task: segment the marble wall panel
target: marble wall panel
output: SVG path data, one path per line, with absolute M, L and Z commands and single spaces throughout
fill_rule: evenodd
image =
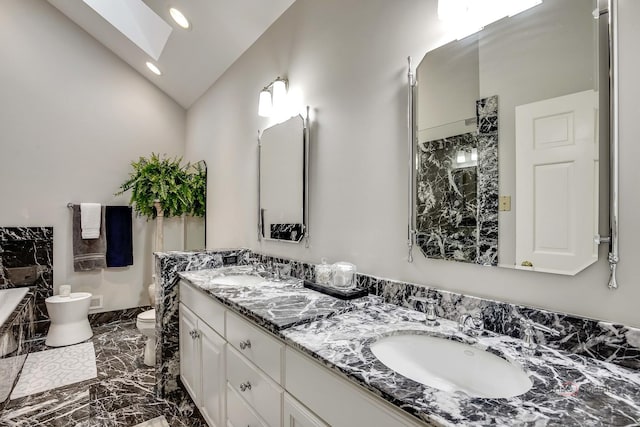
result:
M 35 294 L 35 301 L 34 310 L 37 333 L 44 333 L 48 325 L 48 316 L 44 300 L 53 294 L 53 227 L 0 227 L 0 286 L 4 288 L 25 287 L 33 287 Z
M 215 268 L 221 267 L 232 262 L 242 265 L 247 264 L 250 252 L 246 249 L 231 249 L 227 250 L 192 252 L 173 251 L 155 254 L 156 306 L 156 332 L 157 336 L 156 357 L 156 396 L 161 397 L 169 397 L 180 390 L 178 385 L 179 369 L 179 315 L 178 272 Z
M 416 179 L 416 242 L 426 257 L 476 263 L 484 265 L 497 265 L 498 223 L 498 123 L 497 96 L 480 99 L 476 104 L 476 131 L 418 144 L 418 169 Z

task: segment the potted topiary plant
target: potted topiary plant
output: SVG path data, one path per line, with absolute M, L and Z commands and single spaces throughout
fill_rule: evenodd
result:
M 161 251 L 163 247 L 163 218 L 189 214 L 195 216 L 204 216 L 206 196 L 206 169 L 199 163 L 193 165 L 189 163 L 182 164 L 182 158 L 170 158 L 153 153 L 150 158 L 140 157 L 138 161 L 131 163 L 133 170 L 115 195 L 120 195 L 131 189 L 130 203 L 138 215 L 151 219 L 157 219 L 156 226 L 156 251 Z

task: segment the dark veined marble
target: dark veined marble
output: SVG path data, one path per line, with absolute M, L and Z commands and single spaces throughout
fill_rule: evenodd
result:
M 150 305 L 149 306 L 138 307 L 126 309 L 110 311 L 98 313 L 90 313 L 88 316 L 88 320 L 92 327 L 97 326 L 101 326 L 105 324 L 132 320 L 136 320 L 138 314 L 151 309 Z
M 179 340 L 178 311 L 179 307 L 178 288 L 178 273 L 188 271 L 207 269 L 222 267 L 224 258 L 236 256 L 238 264 L 246 264 L 249 254 L 248 249 L 232 249 L 230 250 L 187 252 L 175 251 L 155 254 L 156 306 L 156 327 L 157 337 L 156 358 L 157 396 L 162 397 L 168 397 L 171 393 L 179 390 L 178 384 L 179 370 Z
M 486 330 L 518 339 L 522 336 L 520 319 L 527 318 L 538 324 L 555 329 L 560 333 L 559 337 L 550 336 L 536 331 L 536 337 L 539 343 L 546 345 L 549 351 L 560 351 L 569 353 L 578 360 L 589 362 L 593 360 L 602 361 L 634 370 L 640 370 L 640 330 L 630 327 L 522 306 L 484 299 L 440 290 L 426 286 L 379 278 L 361 273 L 356 275 L 358 286 L 369 289 L 370 293 L 378 296 L 384 301 L 391 304 L 420 311 L 424 309 L 421 303 L 414 301 L 410 297 L 432 295 L 438 299 L 436 312 L 440 318 L 456 321 L 462 313 L 481 314 L 484 319 Z M 314 264 L 242 250 L 243 256 L 239 258 L 239 264 L 247 264 L 253 262 L 286 266 L 292 277 L 314 281 Z M 168 329 L 174 331 L 177 341 L 177 310 L 175 320 L 166 320 Z M 368 307 L 371 303 L 356 300 L 351 302 L 358 307 L 355 311 Z M 171 378 L 178 378 L 177 357 L 174 349 L 172 354 L 176 357 Z M 237 304 L 227 303 L 231 308 L 243 314 L 248 315 Z M 171 321 L 175 322 L 171 327 Z
M 439 317 L 455 321 L 463 314 L 478 314 L 482 316 L 486 330 L 520 339 L 522 335 L 521 319 L 529 319 L 536 323 L 558 331 L 559 335 L 555 336 L 536 331 L 536 340 L 552 348 L 598 359 L 636 370 L 640 369 L 640 330 L 632 327 L 568 315 L 535 308 L 495 301 L 436 289 L 419 285 L 406 283 L 359 274 L 358 278 L 359 286 L 368 287 L 371 293 L 383 297 L 386 302 L 422 311 L 422 303 L 412 300 L 413 296 L 423 297 L 430 295 L 438 300 L 436 310 Z
M 348 301 L 338 299 L 303 287 L 302 280 L 291 278 L 279 281 L 272 279 L 265 279 L 252 272 L 251 267 L 239 267 L 180 273 L 181 277 L 191 284 L 207 293 L 220 302 L 232 308 L 237 312 L 242 314 L 256 324 L 276 334 L 281 330 L 296 325 L 331 316 L 335 314 L 351 310 L 355 306 Z M 249 286 L 221 284 L 219 279 L 235 275 L 249 275 L 256 278 L 259 282 Z
M 44 300 L 53 294 L 53 227 L 0 227 L 0 288 L 9 288 L 29 286 L 33 288 L 35 293 L 35 302 L 34 307 L 35 313 L 36 331 L 44 334 L 48 325 L 48 317 Z
M 295 241 L 299 241 L 303 236 L 303 224 L 299 223 L 294 224 L 270 224 L 270 233 L 269 238 L 274 239 L 280 240 Z
M 522 340 L 490 333 L 475 339 L 459 333 L 456 322 L 441 319 L 439 326 L 431 327 L 424 325 L 424 314 L 393 305 L 381 303 L 368 305 L 362 310 L 356 310 L 281 331 L 288 343 L 310 355 L 328 367 L 342 374 L 418 418 L 432 425 L 445 426 L 461 425 L 470 426 L 502 425 L 543 426 L 569 426 L 638 425 L 640 421 L 640 373 L 609 363 L 543 346 L 532 356 L 526 355 L 521 348 Z M 384 336 L 397 333 L 426 334 L 467 343 L 480 350 L 486 350 L 522 367 L 533 382 L 532 389 L 519 396 L 501 399 L 472 397 L 463 392 L 442 391 L 416 382 L 389 369 L 374 356 L 369 347 L 374 342 Z
M 206 424 L 185 392 L 180 389 L 174 392 L 171 401 L 156 398 L 154 390 L 155 384 L 155 376 L 154 369 L 142 364 L 142 357 L 145 339 L 136 328 L 134 320 L 121 320 L 95 327 L 92 340 L 96 356 L 97 378 L 10 401 L 0 411 L 0 425 L 4 427 L 96 427 L 100 426 L 127 427 L 164 415 L 171 426 L 184 427 L 206 427 Z
M 416 179 L 416 241 L 418 246 L 427 257 L 477 263 L 484 265 L 497 265 L 498 223 L 498 122 L 497 95 L 476 101 L 476 131 L 436 140 L 418 143 L 418 167 Z

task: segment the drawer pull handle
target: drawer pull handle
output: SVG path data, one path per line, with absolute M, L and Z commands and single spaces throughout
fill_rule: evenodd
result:
M 248 339 L 244 341 L 241 341 L 239 344 L 241 350 L 250 349 L 251 347 L 251 343 L 249 339 Z
M 189 333 L 193 340 L 194 339 L 200 338 L 200 336 L 201 336 L 199 331 L 194 329 L 195 330 L 191 330 Z
M 241 392 L 245 392 L 247 390 L 251 390 L 252 387 L 249 381 L 248 381 L 245 383 L 240 384 L 239 389 L 240 387 Z

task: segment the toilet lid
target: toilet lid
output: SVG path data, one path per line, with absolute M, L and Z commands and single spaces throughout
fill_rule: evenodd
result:
M 140 313 L 137 317 L 137 319 L 142 320 L 146 320 L 148 321 L 155 320 L 155 309 L 153 309 Z

